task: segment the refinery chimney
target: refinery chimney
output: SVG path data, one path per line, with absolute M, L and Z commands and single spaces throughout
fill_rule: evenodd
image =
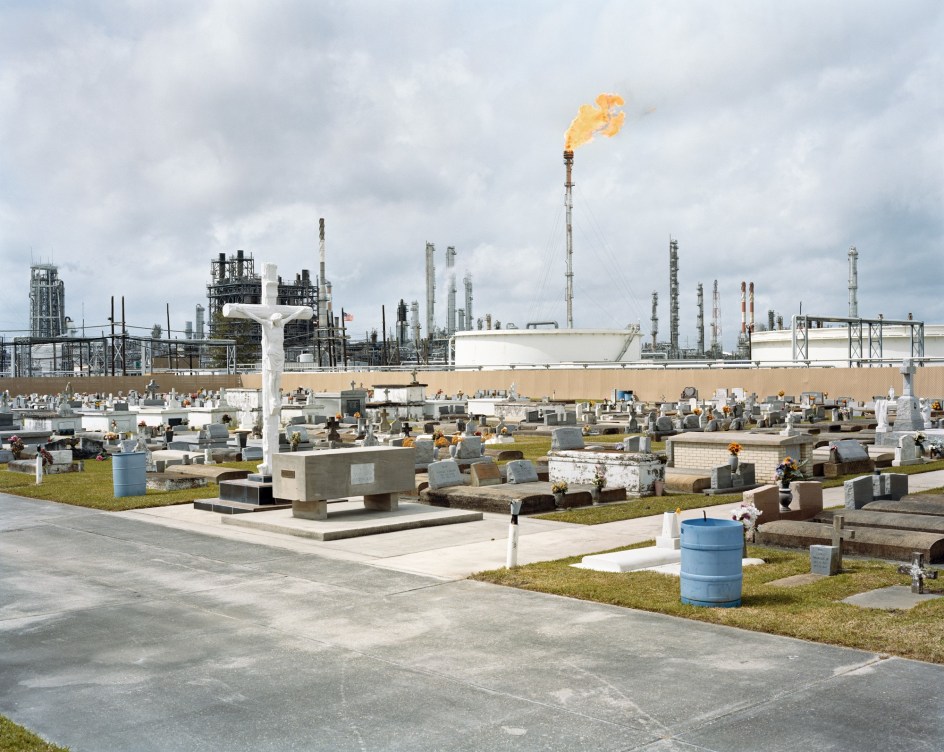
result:
M 658 325 L 657 304 L 658 306 L 658 295 L 657 291 L 653 291 L 652 296 L 651 332 L 652 342 L 652 349 L 654 353 L 657 347 Z
M 566 225 L 566 287 L 565 294 L 566 306 L 567 328 L 573 328 L 573 268 L 572 264 L 573 248 L 572 213 L 573 204 L 572 199 L 572 171 L 574 154 L 572 150 L 565 150 L 563 154 L 565 169 L 565 203 Z
M 697 320 L 696 324 L 698 339 L 697 351 L 699 356 L 704 356 L 705 352 L 705 337 L 704 314 L 703 284 L 699 282 L 697 286 Z
M 472 277 L 470 272 L 467 272 L 464 278 L 465 300 L 465 317 L 466 323 L 465 330 L 473 330 L 473 312 L 472 303 L 473 299 L 472 290 Z
M 848 316 L 851 318 L 858 318 L 857 305 L 857 262 L 858 254 L 855 246 L 851 246 L 848 252 L 849 270 L 848 288 L 849 298 L 848 307 L 849 311 Z
M 323 336 L 327 336 L 328 327 L 327 298 L 326 263 L 325 222 L 324 218 L 319 218 L 319 279 L 317 301 L 317 325 L 319 332 L 319 339 Z
M 426 261 L 426 332 L 428 337 L 432 338 L 434 333 L 435 281 L 435 271 L 434 256 L 435 248 L 434 244 L 427 242 L 425 251 Z
M 680 358 L 679 341 L 679 292 L 678 273 L 679 269 L 678 254 L 678 243 L 670 237 L 669 264 L 670 278 L 669 282 L 670 304 L 670 358 Z
M 457 290 L 456 286 L 455 261 L 456 252 L 455 247 L 449 246 L 446 250 L 446 265 L 449 272 L 449 284 L 447 302 L 447 336 L 452 336 L 456 330 L 456 296 Z

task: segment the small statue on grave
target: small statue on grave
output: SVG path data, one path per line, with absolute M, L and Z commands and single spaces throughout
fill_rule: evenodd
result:
M 337 430 L 340 425 L 336 417 L 329 417 L 326 424 L 328 431 L 327 441 L 331 442 L 340 442 L 341 438 Z

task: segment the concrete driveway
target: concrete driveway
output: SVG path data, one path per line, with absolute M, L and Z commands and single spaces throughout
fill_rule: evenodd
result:
M 348 750 L 618 750 L 679 751 L 941 750 L 944 743 L 944 667 L 458 579 L 403 572 L 299 540 L 279 545 L 154 524 L 137 515 L 116 515 L 0 494 L 0 713 L 73 751 Z

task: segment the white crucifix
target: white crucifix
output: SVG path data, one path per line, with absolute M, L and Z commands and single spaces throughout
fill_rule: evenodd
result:
M 278 283 L 276 264 L 264 263 L 263 270 L 261 304 L 226 304 L 223 308 L 223 316 L 254 320 L 262 326 L 262 335 L 263 462 L 258 467 L 260 474 L 267 476 L 272 473 L 272 459 L 278 450 L 278 436 L 280 425 L 281 402 L 280 385 L 285 362 L 284 349 L 284 325 L 295 319 L 310 319 L 314 316 L 313 308 L 306 306 L 277 305 Z

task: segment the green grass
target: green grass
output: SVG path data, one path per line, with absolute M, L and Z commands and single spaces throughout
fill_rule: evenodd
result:
M 0 716 L 0 752 L 68 752 L 68 748 L 62 747 L 45 741 L 41 738 L 3 716 Z
M 635 499 L 623 503 L 609 504 L 598 506 L 577 508 L 534 516 L 543 519 L 578 524 L 591 525 L 633 519 L 655 515 L 670 511 L 694 509 L 711 506 L 726 505 L 737 506 L 742 499 L 742 494 L 708 496 L 701 494 L 678 494 L 666 496 Z
M 202 488 L 168 491 L 158 491 L 148 490 L 145 496 L 113 497 L 112 461 L 85 460 L 84 464 L 85 470 L 81 472 L 46 475 L 41 485 L 35 485 L 35 475 L 11 472 L 7 470 L 0 471 L 0 492 L 108 511 L 120 511 L 178 504 L 189 503 L 197 499 L 218 497 L 218 485 L 211 482 Z M 224 467 L 240 468 L 255 471 L 257 463 L 247 462 L 222 463 Z
M 944 598 L 927 601 L 905 612 L 862 608 L 839 602 L 847 596 L 891 585 L 909 585 L 910 577 L 897 573 L 897 565 L 879 561 L 844 558 L 844 573 L 797 587 L 778 587 L 769 583 L 785 577 L 809 572 L 809 555 L 749 545 L 749 556 L 765 559 L 766 565 L 744 568 L 741 608 L 701 608 L 680 603 L 679 578 L 651 572 L 608 573 L 571 568 L 582 556 L 473 574 L 471 579 L 525 589 L 676 616 L 700 621 L 944 664 L 944 632 L 939 628 L 944 618 Z M 930 581 L 927 590 L 944 594 L 944 580 Z

